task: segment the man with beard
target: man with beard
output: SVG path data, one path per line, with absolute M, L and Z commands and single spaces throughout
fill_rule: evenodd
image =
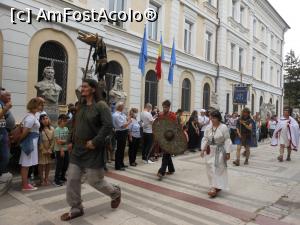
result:
M 250 150 L 251 141 L 254 121 L 252 119 L 250 115 L 250 111 L 247 107 L 242 110 L 242 114 L 240 118 L 237 122 L 236 129 L 237 127 L 237 133 L 238 137 L 236 141 L 237 147 L 236 159 L 233 163 L 234 165 L 239 166 L 240 164 L 240 154 L 242 146 L 244 146 L 246 151 L 245 152 L 246 159 L 245 160 L 244 165 L 248 165 L 249 164 Z
M 121 199 L 121 192 L 120 188 L 105 181 L 104 176 L 104 168 L 106 160 L 105 155 L 105 138 L 111 134 L 113 128 L 111 112 L 105 101 L 99 101 L 100 97 L 97 91 L 98 83 L 94 80 L 86 79 L 82 81 L 81 92 L 81 97 L 84 99 L 79 104 L 75 117 L 74 131 L 74 144 L 70 158 L 70 163 L 68 171 L 66 194 L 67 196 L 67 201 L 71 208 L 69 212 L 65 213 L 61 216 L 61 220 L 67 221 L 83 215 L 84 214 L 81 196 L 81 180 L 82 174 L 86 171 L 88 183 L 97 190 L 103 193 L 111 198 L 111 208 L 116 208 L 119 206 Z

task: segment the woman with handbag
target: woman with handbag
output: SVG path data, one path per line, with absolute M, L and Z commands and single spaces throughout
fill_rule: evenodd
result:
M 38 164 L 38 146 L 39 132 L 40 124 L 38 120 L 35 115 L 39 110 L 40 99 L 34 98 L 28 102 L 27 107 L 28 113 L 23 120 L 21 124 L 22 128 L 22 132 L 20 136 L 20 140 L 21 154 L 19 162 L 21 166 L 22 190 L 23 191 L 30 191 L 38 189 L 32 185 L 28 181 L 28 171 L 29 167 Z
M 205 130 L 201 145 L 201 157 L 205 157 L 206 164 L 207 174 L 211 188 L 208 193 L 211 198 L 216 197 L 218 193 L 222 190 L 228 190 L 228 181 L 227 166 L 227 162 L 230 158 L 230 155 L 232 143 L 230 138 L 229 131 L 226 125 L 221 123 L 222 118 L 219 111 L 213 111 L 210 115 L 211 120 L 212 124 L 208 125 L 208 126 Z
M 49 118 L 46 114 L 42 114 L 39 119 L 40 125 L 40 136 L 38 153 L 39 175 L 41 181 L 41 185 L 45 186 L 50 184 L 49 183 L 48 179 L 49 175 L 50 169 L 50 164 L 52 160 L 51 158 L 54 153 L 53 150 L 55 142 L 54 135 L 54 129 L 51 125 Z

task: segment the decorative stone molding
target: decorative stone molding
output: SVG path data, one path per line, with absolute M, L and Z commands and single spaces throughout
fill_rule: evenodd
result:
M 211 13 L 217 14 L 218 10 L 217 9 L 214 5 L 210 4 L 206 1 L 202 3 L 204 4 L 203 5 L 206 10 Z
M 267 46 L 264 42 L 260 42 L 260 46 L 264 49 L 268 48 L 267 47 Z

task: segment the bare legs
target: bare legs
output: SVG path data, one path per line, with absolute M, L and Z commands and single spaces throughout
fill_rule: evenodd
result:
M 44 164 L 46 165 L 40 164 L 39 165 L 39 175 L 41 182 L 42 185 L 48 185 L 49 183 L 48 179 L 50 170 L 50 164 Z
M 233 163 L 234 165 L 239 166 L 240 164 L 240 158 L 242 145 L 237 145 L 236 159 Z M 245 148 L 245 156 L 246 158 L 244 164 L 247 165 L 249 164 L 248 160 L 249 162 L 250 152 L 250 148 L 251 147 L 247 146 Z
M 280 154 L 277 159 L 278 159 L 279 162 L 283 162 L 284 151 L 285 145 L 280 145 Z M 292 151 L 290 147 L 288 147 L 287 150 L 287 159 L 285 160 L 290 161 L 291 161 L 291 151 Z
M 28 184 L 28 171 L 29 167 L 23 167 L 22 165 L 21 170 L 22 185 L 24 187 L 26 187 Z

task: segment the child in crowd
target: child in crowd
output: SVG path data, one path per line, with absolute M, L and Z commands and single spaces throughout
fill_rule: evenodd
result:
M 67 143 L 69 132 L 68 128 L 66 126 L 68 119 L 66 115 L 65 114 L 61 114 L 58 118 L 58 126 L 55 130 L 55 147 L 54 147 L 56 159 L 56 167 L 54 185 L 58 186 L 62 186 L 65 181 L 66 183 L 66 177 L 65 179 L 66 172 L 68 168 L 69 160 L 68 143 Z
M 129 160 L 130 166 L 134 166 L 133 167 L 137 166 L 136 159 L 137 152 L 139 148 L 140 144 L 141 136 L 141 128 L 140 124 L 137 120 L 137 116 L 138 110 L 137 108 L 132 108 L 130 111 L 130 116 L 132 121 L 129 126 L 128 128 L 129 130 Z
M 40 117 L 40 136 L 38 154 L 39 171 L 39 175 L 41 183 L 41 185 L 46 186 L 44 185 L 49 185 L 48 177 L 49 177 L 51 159 L 51 155 L 53 152 L 55 142 L 54 137 L 54 129 L 51 125 L 49 118 L 46 114 L 42 114 Z

